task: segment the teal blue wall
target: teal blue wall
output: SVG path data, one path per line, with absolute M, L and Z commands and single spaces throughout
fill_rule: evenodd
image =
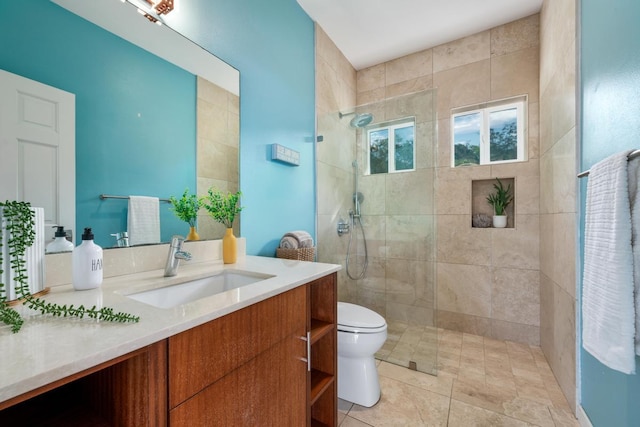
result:
M 187 14 L 188 25 L 178 26 L 178 30 L 240 71 L 241 190 L 243 194 L 242 202 L 241 231 L 247 242 L 248 253 L 273 256 L 282 235 L 289 230 L 303 229 L 313 234 L 315 230 L 315 161 L 314 156 L 315 98 L 314 29 L 312 21 L 294 0 L 193 0 L 180 5 L 180 14 Z M 299 167 L 286 166 L 269 160 L 269 148 L 275 142 L 300 152 L 301 160 Z
M 610 0 L 606 2 L 595 0 L 581 0 L 581 43 L 582 115 L 581 119 L 582 145 L 581 169 L 585 170 L 598 161 L 618 151 L 640 147 L 640 3 L 636 0 Z M 581 350 L 581 403 L 593 425 L 597 427 L 619 426 L 640 426 L 640 375 L 623 375 L 602 365 L 588 353 Z M 585 182 L 581 182 L 582 186 L 581 196 L 584 207 Z M 638 374 L 640 372 L 640 358 L 636 358 Z
M 117 38 L 97 31 L 92 25 L 78 20 L 47 0 L 0 0 L 0 68 L 76 93 L 93 89 L 98 99 L 122 104 L 122 111 L 115 115 L 104 113 L 101 101 L 77 98 L 77 176 L 77 227 L 91 225 L 104 234 L 126 229 L 125 202 L 114 201 L 99 203 L 96 193 L 159 195 L 181 194 L 185 186 L 195 188 L 195 135 L 186 132 L 181 124 L 195 121 L 182 110 L 194 100 L 180 98 L 181 86 L 196 85 L 177 69 L 161 74 L 151 58 L 135 67 L 107 67 L 106 57 L 130 56 L 133 46 L 116 46 Z M 247 238 L 248 253 L 273 256 L 280 238 L 286 231 L 302 229 L 315 233 L 315 161 L 314 157 L 315 101 L 314 26 L 295 0 L 192 0 L 178 5 L 188 24 L 177 29 L 239 70 L 241 77 L 241 172 L 240 181 L 242 198 L 241 235 Z M 301 163 L 298 168 L 269 161 L 269 148 L 275 142 L 301 152 Z M 107 90 L 78 75 L 80 71 L 108 77 L 120 90 Z M 172 234 L 164 230 L 180 226 L 165 207 L 162 219 L 163 239 Z M 170 106 L 159 104 L 153 95 L 159 87 L 176 99 Z M 158 124 L 157 132 L 137 132 L 140 122 L 151 120 Z M 148 85 L 131 87 L 130 82 L 134 74 L 144 74 L 150 78 Z M 157 180 L 157 165 L 165 165 L 167 173 Z M 16 35 L 26 25 L 30 31 Z M 135 118 L 138 111 L 143 111 L 142 119 Z M 134 150 L 131 144 L 145 143 Z M 38 65 L 43 58 L 48 66 Z M 81 30 L 82 37 L 72 35 Z
M 98 194 L 103 193 L 121 195 L 133 194 L 163 197 L 182 194 L 186 186 L 195 190 L 195 153 L 196 147 L 195 126 L 196 82 L 194 76 L 79 18 L 47 0 L 0 0 L 0 68 L 76 94 L 76 242 L 83 227 L 93 226 L 97 243 L 108 248 L 116 242 L 109 234 L 126 230 L 126 201 L 115 200 L 99 201 Z M 169 240 L 171 235 L 186 233 L 185 226 L 169 211 L 167 203 L 161 205 L 161 229 L 163 242 Z

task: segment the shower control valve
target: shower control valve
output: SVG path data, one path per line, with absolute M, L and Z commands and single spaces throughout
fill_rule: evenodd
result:
M 337 228 L 337 232 L 340 237 L 344 234 L 348 234 L 350 231 L 350 224 L 342 219 L 341 218 L 338 222 Z

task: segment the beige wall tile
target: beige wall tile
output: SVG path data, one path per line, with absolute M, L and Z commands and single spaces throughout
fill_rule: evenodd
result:
M 415 134 L 416 154 L 415 165 L 416 169 L 431 169 L 436 167 L 437 143 L 436 127 L 438 123 L 434 120 L 416 124 L 416 136 Z
M 537 176 L 517 176 L 515 184 L 515 207 L 517 215 L 530 214 L 528 215 L 538 214 L 540 205 L 540 188 L 539 190 L 540 182 Z
M 491 273 L 488 267 L 472 265 L 437 263 L 437 306 L 439 310 L 459 313 L 482 317 L 491 317 Z
M 506 322 L 492 318 L 491 323 L 491 337 L 496 339 L 514 341 L 522 343 L 526 343 L 532 345 L 539 345 L 540 341 L 540 329 L 538 326 L 526 325 L 518 323 Z
M 490 336 L 491 328 L 490 319 L 482 317 L 467 315 L 456 312 L 452 312 L 441 310 L 440 307 L 437 311 L 437 325 L 439 328 L 485 336 Z
M 575 264 L 576 250 L 575 246 L 576 178 L 575 147 L 576 103 L 575 94 L 576 74 L 575 37 L 576 1 L 554 2 L 543 2 L 541 14 L 540 103 L 541 197 L 541 231 L 540 235 L 541 253 L 541 342 L 542 348 L 556 377 L 572 408 L 575 408 Z
M 550 278 L 554 276 L 555 262 L 555 215 L 551 214 L 540 214 L 540 272 Z
M 577 249 L 576 248 L 576 228 L 577 214 L 573 213 L 561 213 L 553 216 L 554 224 L 553 228 L 554 230 L 553 240 L 554 244 L 554 272 L 553 279 L 561 288 L 565 292 L 570 296 L 575 299 L 576 295 L 576 271 L 575 266 Z
M 436 197 L 437 201 L 436 208 L 436 213 L 441 214 L 468 215 L 471 213 L 471 180 L 466 179 L 439 179 L 436 188 Z
M 385 88 L 386 78 L 385 73 L 386 69 L 385 64 L 380 64 L 362 70 L 358 70 L 356 78 L 357 82 L 357 92 L 358 94 L 376 89 Z
M 438 215 L 437 222 L 437 262 L 443 263 L 468 264 L 478 266 L 490 266 L 492 261 L 491 233 L 491 229 L 477 229 L 471 227 L 471 214 L 467 215 Z M 499 230 L 505 232 L 511 232 L 504 230 Z
M 365 198 L 363 203 L 361 204 L 361 208 L 364 215 L 382 215 L 386 214 L 386 186 L 387 174 L 376 174 L 372 175 L 359 176 L 359 189 L 363 194 Z M 348 184 L 352 186 L 352 179 L 348 179 Z M 349 198 L 353 192 L 349 193 Z
M 438 88 L 438 118 L 446 118 L 450 117 L 450 110 L 453 108 L 476 104 L 489 100 L 491 95 L 490 72 L 490 61 L 489 59 L 473 63 L 448 70 L 434 73 L 434 87 Z
M 386 218 L 386 254 L 389 258 L 411 260 L 434 260 L 433 247 L 435 241 L 434 230 L 434 219 L 433 215 L 388 215 Z
M 386 180 L 386 213 L 389 215 L 397 214 L 404 215 L 424 215 L 431 214 L 434 210 L 433 189 L 434 179 L 432 170 L 422 169 L 404 173 L 388 174 Z
M 537 46 L 532 48 L 521 50 L 500 56 L 492 57 L 491 62 L 491 99 L 500 99 L 518 95 L 528 94 L 529 102 L 538 103 L 539 83 L 539 51 Z
M 540 38 L 540 18 L 539 14 L 535 14 L 491 29 L 491 55 L 496 56 L 511 53 L 520 50 L 539 46 Z
M 577 184 L 576 176 L 577 172 L 576 161 L 576 149 L 577 141 L 574 127 L 554 145 L 552 150 L 553 160 L 553 179 L 554 199 L 553 212 L 576 212 L 577 208 L 576 204 Z
M 431 48 L 426 50 L 411 54 L 385 63 L 386 79 L 385 86 L 389 86 L 394 84 L 411 80 L 424 76 L 432 74 L 432 66 L 433 57 Z
M 433 74 L 428 75 L 386 86 L 385 93 L 386 97 L 390 98 L 418 92 L 433 88 Z
M 438 119 L 437 140 L 437 167 L 451 167 L 452 161 L 451 147 L 452 143 L 450 133 L 450 118 L 443 119 Z
M 485 31 L 470 36 L 447 43 L 433 48 L 433 72 L 435 73 L 461 66 L 484 60 L 490 58 L 490 31 Z
M 515 229 L 492 229 L 493 265 L 499 267 L 539 270 L 539 219 L 538 215 L 518 215 Z
M 435 264 L 426 262 L 413 260 L 393 259 L 395 260 L 387 260 L 386 273 L 386 285 L 387 301 L 395 302 L 407 305 L 429 308 L 433 308 L 435 300 L 434 290 L 435 288 Z
M 527 110 L 528 112 L 528 159 L 538 159 L 540 156 L 540 140 L 539 117 L 539 102 L 531 102 L 529 101 Z
M 366 105 L 372 103 L 384 101 L 386 95 L 386 91 L 384 87 L 383 88 L 379 88 L 367 91 L 359 92 L 357 94 L 357 105 Z
M 541 93 L 540 105 L 541 137 L 541 145 L 542 152 L 550 148 L 548 144 L 553 144 L 575 127 L 576 123 L 576 106 L 575 87 L 576 83 L 575 62 L 575 57 L 573 58 L 566 58 L 553 76 L 544 92 Z
M 546 275 L 541 273 L 540 278 L 540 345 L 552 369 L 557 360 L 556 350 L 554 344 L 554 330 L 556 321 L 555 316 L 555 285 L 551 279 Z
M 494 319 L 535 326 L 539 326 L 540 318 L 540 299 L 539 272 L 536 270 L 527 270 L 496 268 L 493 272 L 492 294 L 491 317 Z
M 576 382 L 575 373 L 576 368 L 575 351 L 576 334 L 575 311 L 575 299 L 561 289 L 557 289 L 554 293 L 554 301 L 555 305 L 554 312 L 554 346 L 557 360 L 551 361 L 552 367 L 559 384 L 563 391 L 571 407 L 575 408 L 576 404 L 575 387 Z
M 576 22 L 576 0 L 559 2 L 544 2 L 542 8 L 540 15 L 540 49 L 542 54 L 541 59 L 541 75 L 540 84 L 541 90 L 545 90 L 551 79 L 553 74 L 558 70 L 559 64 L 567 58 L 571 58 L 574 62 L 576 57 L 575 50 Z

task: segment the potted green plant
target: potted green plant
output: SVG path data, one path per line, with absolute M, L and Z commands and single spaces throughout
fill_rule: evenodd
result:
M 190 231 L 185 240 L 199 240 L 199 236 L 196 230 L 197 219 L 197 215 L 201 205 L 201 200 L 196 194 L 189 194 L 189 190 L 187 187 L 179 200 L 172 195 L 169 199 L 172 206 L 170 208 L 180 220 L 188 223 L 190 227 Z
M 233 223 L 237 214 L 239 214 L 243 208 L 239 204 L 239 200 L 241 195 L 240 191 L 233 193 L 229 192 L 225 193 L 217 189 L 209 188 L 208 194 L 201 199 L 202 206 L 215 221 L 221 223 L 227 228 L 223 240 L 223 260 L 225 264 L 231 264 L 236 262 L 237 256 L 237 251 L 236 238 L 233 234 Z
M 505 212 L 506 207 L 512 202 L 513 198 L 511 194 L 511 183 L 505 188 L 499 178 L 495 178 L 497 182 L 493 184 L 495 192 L 487 196 L 486 200 L 494 208 L 493 224 L 494 228 L 502 228 L 506 227 L 507 219 Z

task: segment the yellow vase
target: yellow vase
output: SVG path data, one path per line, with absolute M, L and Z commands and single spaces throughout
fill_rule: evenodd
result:
M 224 264 L 232 264 L 236 262 L 237 258 L 237 242 L 236 238 L 233 233 L 233 228 L 227 228 L 222 240 L 223 248 L 223 260 Z
M 200 240 L 200 239 L 195 226 L 191 226 L 193 227 L 190 227 L 190 231 L 186 238 L 187 241 L 196 241 Z

